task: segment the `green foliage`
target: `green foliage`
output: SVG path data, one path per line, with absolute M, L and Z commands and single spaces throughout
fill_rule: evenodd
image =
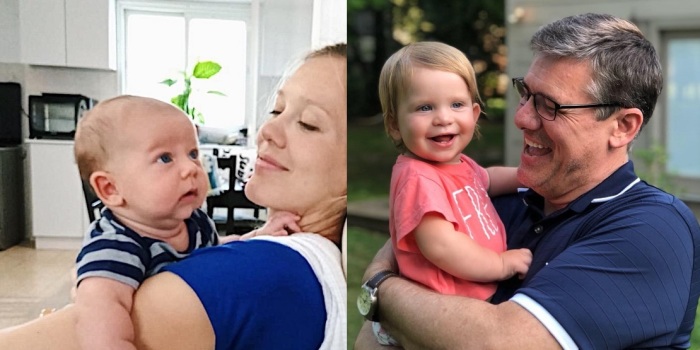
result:
M 641 149 L 633 151 L 633 154 L 637 160 L 641 162 L 641 167 L 635 170 L 639 177 L 646 182 L 671 193 L 677 194 L 680 189 L 671 181 L 671 176 L 666 170 L 666 166 L 668 159 L 668 155 L 664 146 L 657 142 L 653 142 L 649 148 Z
M 507 62 L 505 40 L 505 0 L 499 0 L 365 0 L 348 0 L 348 95 L 354 97 L 353 101 L 358 102 L 348 105 L 348 116 L 352 118 L 373 116 L 381 111 L 377 91 L 379 73 L 386 59 L 401 47 L 409 42 L 430 40 L 443 42 L 453 46 L 465 53 L 475 67 L 481 97 L 485 100 L 492 98 L 504 98 L 508 84 L 502 84 Z
M 182 76 L 182 80 L 184 87 L 183 91 L 179 94 L 171 98 L 171 102 L 182 110 L 195 121 L 201 124 L 205 123 L 204 116 L 195 107 L 190 105 L 190 96 L 194 91 L 192 87 L 193 79 L 208 79 L 217 74 L 221 69 L 221 65 L 213 61 L 201 61 L 196 63 L 191 73 L 184 71 L 181 72 Z M 160 82 L 168 86 L 172 86 L 179 82 L 177 79 L 168 78 Z M 222 92 L 211 90 L 206 93 L 222 96 L 226 96 Z
M 348 12 L 355 11 L 370 8 L 376 10 L 380 10 L 389 6 L 389 1 L 383 0 L 348 0 L 347 2 Z

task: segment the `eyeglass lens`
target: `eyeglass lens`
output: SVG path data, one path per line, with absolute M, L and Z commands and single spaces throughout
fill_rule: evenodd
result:
M 540 94 L 531 94 L 521 79 L 514 79 L 513 84 L 515 88 L 520 96 L 520 104 L 522 105 L 526 104 L 530 97 L 533 96 L 533 101 L 535 109 L 540 116 L 544 119 L 549 120 L 554 120 L 556 116 L 557 108 L 556 103 L 547 98 Z

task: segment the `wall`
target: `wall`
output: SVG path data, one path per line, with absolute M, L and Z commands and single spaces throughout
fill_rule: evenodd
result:
M 0 49 L 0 62 L 18 62 L 20 53 L 19 38 L 19 8 L 17 0 L 0 0 L 0 34 Z

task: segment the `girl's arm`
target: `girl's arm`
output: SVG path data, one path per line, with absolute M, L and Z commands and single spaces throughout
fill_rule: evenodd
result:
M 510 250 L 499 254 L 489 249 L 482 247 L 467 235 L 455 230 L 453 224 L 437 213 L 430 213 L 425 215 L 420 223 L 414 231 L 416 242 L 424 257 L 441 269 L 454 276 L 467 280 L 478 282 L 492 282 L 509 278 L 516 274 L 524 275 L 527 271 L 531 262 L 532 254 L 528 249 L 520 249 Z
M 517 179 L 517 167 L 492 166 L 494 167 L 485 168 L 489 176 L 489 181 L 488 194 L 492 197 L 505 194 L 514 193 L 516 192 L 518 187 L 522 187 L 521 183 Z

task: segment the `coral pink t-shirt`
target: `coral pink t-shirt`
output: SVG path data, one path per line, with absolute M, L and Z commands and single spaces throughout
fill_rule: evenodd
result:
M 401 155 L 397 159 L 392 172 L 390 195 L 390 232 L 393 246 L 401 275 L 418 282 L 443 294 L 459 295 L 486 300 L 495 292 L 496 284 L 467 281 L 450 275 L 423 257 L 416 243 L 413 231 L 427 213 L 438 213 L 454 225 L 455 230 L 469 236 L 480 245 L 499 253 L 506 250 L 505 229 L 487 194 L 488 176 L 487 171 L 465 155 L 461 155 L 459 164 L 445 164 L 435 165 Z

